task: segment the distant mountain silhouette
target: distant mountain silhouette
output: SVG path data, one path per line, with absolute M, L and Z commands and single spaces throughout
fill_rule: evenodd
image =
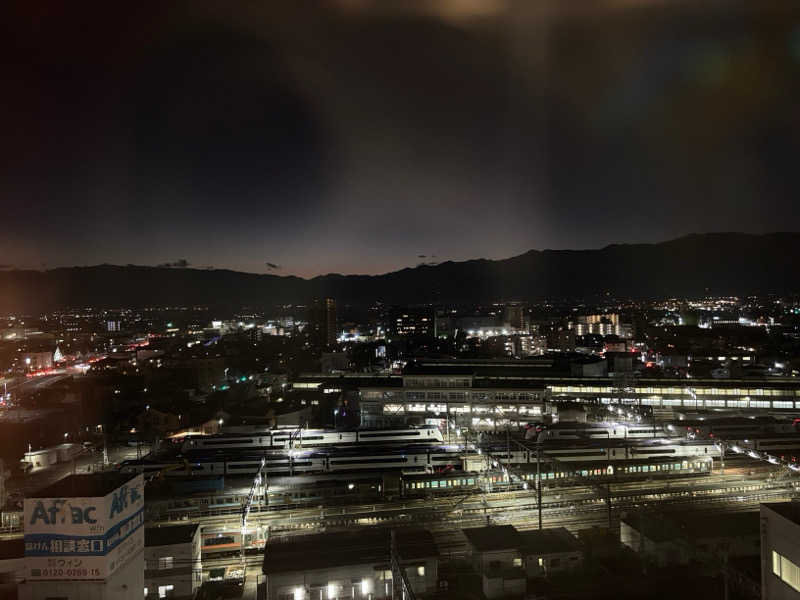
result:
M 332 296 L 341 303 L 368 304 L 378 300 L 387 303 L 466 302 L 550 298 L 585 298 L 607 293 L 625 297 L 656 297 L 734 294 L 793 293 L 800 291 L 800 233 L 776 233 L 757 235 L 737 233 L 694 234 L 658 244 L 617 244 L 594 250 L 533 250 L 505 260 L 474 260 L 425 265 L 376 276 L 331 274 L 307 280 L 292 276 L 250 274 L 226 270 L 108 265 L 51 269 L 47 271 L 19 270 L 0 271 L 0 312 L 36 312 L 64 307 L 187 306 L 195 305 L 258 306 L 305 302 L 314 297 Z

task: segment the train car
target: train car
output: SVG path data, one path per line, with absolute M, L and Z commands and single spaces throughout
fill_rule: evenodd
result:
M 699 421 L 678 423 L 678 425 L 685 427 L 689 438 L 714 438 L 726 440 L 740 440 L 749 439 L 760 435 L 793 434 L 797 431 L 793 422 L 789 420 L 784 420 L 766 416 L 734 417 L 707 419 Z
M 800 454 L 800 435 L 794 433 L 793 435 L 775 436 L 761 436 L 745 439 L 737 442 L 737 445 L 743 448 L 760 452 L 766 452 L 770 454 L 784 454 L 788 453 L 797 455 Z
M 341 431 L 301 429 L 297 430 L 284 429 L 247 433 L 225 433 L 207 436 L 187 436 L 180 448 L 184 454 L 214 450 L 280 449 L 295 448 L 311 448 L 331 446 L 382 444 L 407 444 L 411 443 L 436 444 L 444 442 L 441 432 L 436 426 L 425 426 L 414 428 L 370 430 Z
M 632 425 L 616 423 L 593 423 L 589 424 L 571 423 L 560 423 L 547 426 L 541 425 L 532 429 L 526 437 L 541 442 L 565 440 L 593 440 L 616 439 L 663 438 L 668 436 L 663 428 L 645 425 Z
M 235 453 L 221 455 L 214 453 L 188 461 L 181 459 L 162 462 L 147 460 L 124 461 L 121 472 L 141 472 L 151 476 L 212 475 L 255 475 L 261 468 L 267 474 L 287 474 L 336 473 L 398 470 L 424 472 L 440 472 L 463 468 L 463 453 L 446 447 L 357 447 L 304 452 L 295 450 L 258 455 Z M 543 444 L 539 459 L 566 463 L 611 462 L 660 458 L 706 457 L 715 455 L 717 449 L 712 441 L 691 441 L 662 438 L 654 441 L 634 440 L 611 440 L 582 443 L 562 442 Z M 493 461 L 518 465 L 537 463 L 537 453 L 534 449 L 486 448 Z

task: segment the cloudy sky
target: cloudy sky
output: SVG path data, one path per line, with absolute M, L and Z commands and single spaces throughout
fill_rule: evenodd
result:
M 567 11 L 561 2 L 502 0 L 381 1 L 342 0 L 326 2 L 172 3 L 91 4 L 18 2 L 16 13 L 1 24 L 3 40 L 2 157 L 0 164 L 0 264 L 23 268 L 115 263 L 192 265 L 311 276 L 328 272 L 379 273 L 431 261 L 506 257 L 534 248 L 593 248 L 612 243 L 661 241 L 693 232 L 798 230 L 800 213 L 792 204 L 800 191 L 796 158 L 800 153 L 800 12 L 793 2 L 586 1 Z

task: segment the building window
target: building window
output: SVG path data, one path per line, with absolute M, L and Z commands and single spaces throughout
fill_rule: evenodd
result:
M 787 558 L 774 551 L 772 552 L 773 566 L 773 573 L 785 583 L 800 593 L 800 567 Z
M 522 565 L 522 559 L 519 557 L 513 559 L 513 566 L 516 567 L 521 567 Z
M 144 587 L 144 596 L 146 597 L 148 594 L 148 588 L 146 587 Z
M 173 566 L 173 556 L 167 557 L 160 557 L 158 560 L 158 568 L 163 570 L 164 569 L 171 569 Z
M 425 566 L 423 565 L 417 567 L 417 575 L 421 577 L 424 576 L 425 576 Z
M 161 586 L 158 587 L 159 598 L 167 598 L 171 596 L 174 588 L 175 587 L 172 584 Z

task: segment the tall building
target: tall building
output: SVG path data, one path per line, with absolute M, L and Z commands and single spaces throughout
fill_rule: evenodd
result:
M 337 337 L 337 312 L 335 299 L 331 298 L 320 299 L 314 300 L 309 308 L 308 315 L 309 340 L 314 344 L 321 347 L 329 347 L 335 345 Z
M 503 321 L 504 326 L 516 331 L 526 331 L 528 327 L 524 306 L 519 303 L 509 303 L 504 306 Z
M 44 600 L 48 599 L 79 600 L 90 597 L 94 600 L 142 600 L 144 584 L 143 548 L 144 544 L 144 484 L 142 475 L 125 475 L 118 473 L 94 473 L 68 476 L 24 499 L 25 582 L 19 586 L 19 600 Z

